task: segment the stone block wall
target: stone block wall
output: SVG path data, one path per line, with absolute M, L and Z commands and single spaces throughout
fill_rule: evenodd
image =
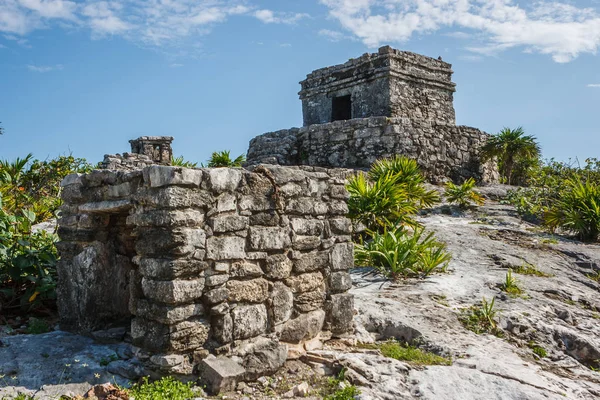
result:
M 403 118 L 374 117 L 314 125 L 268 133 L 257 137 L 251 140 L 247 156 L 247 164 L 267 163 L 285 165 L 310 165 L 359 169 L 367 169 L 377 158 L 388 157 L 398 154 L 416 159 L 426 176 L 433 182 L 441 182 L 448 179 L 460 182 L 472 176 L 480 182 L 492 183 L 499 179 L 494 163 L 481 164 L 478 156 L 479 150 L 489 135 L 475 128 L 435 123 L 429 121 Z
M 62 183 L 64 204 L 59 222 L 60 252 L 58 299 L 61 328 L 85 334 L 117 324 L 130 324 L 133 343 L 153 355 L 149 360 L 158 368 L 188 374 L 198 362 L 209 354 L 228 355 L 245 368 L 246 379 L 273 372 L 290 356 L 296 355 L 321 337 L 344 334 L 352 330 L 353 299 L 349 293 L 351 280 L 347 270 L 353 266 L 353 246 L 351 242 L 351 224 L 347 217 L 345 181 L 348 171 L 308 167 L 256 166 L 251 169 L 189 169 L 156 165 L 133 171 L 96 170 L 86 175 L 69 175 Z

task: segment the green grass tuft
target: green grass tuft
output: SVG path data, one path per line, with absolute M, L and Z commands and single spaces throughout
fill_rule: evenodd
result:
M 183 383 L 171 377 L 165 377 L 150 384 L 146 376 L 141 384 L 134 384 L 129 390 L 129 395 L 136 400 L 157 400 L 161 399 L 178 400 L 185 400 L 196 397 L 191 387 L 193 383 Z
M 555 275 L 549 274 L 539 270 L 535 265 L 529 263 L 525 263 L 523 264 L 512 268 L 514 272 L 523 275 L 529 275 L 541 277 L 552 277 Z
M 417 347 L 406 344 L 403 344 L 395 340 L 391 340 L 384 343 L 378 344 L 363 345 L 364 348 L 379 349 L 384 356 L 390 358 L 406 362 L 410 364 L 422 366 L 427 365 L 450 365 L 453 363 L 450 359 L 422 350 Z

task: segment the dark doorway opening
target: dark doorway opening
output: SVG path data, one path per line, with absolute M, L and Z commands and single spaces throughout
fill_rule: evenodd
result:
M 352 106 L 351 95 L 335 97 L 332 100 L 332 121 L 344 120 L 348 120 L 352 118 Z

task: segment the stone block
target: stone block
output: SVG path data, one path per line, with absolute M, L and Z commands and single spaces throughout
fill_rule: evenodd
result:
M 276 329 L 280 332 L 280 339 L 285 342 L 294 343 L 299 343 L 304 340 L 308 340 L 314 338 L 322 330 L 326 315 L 323 310 L 317 310 L 304 314 L 302 314 L 296 318 L 288 321 Z
M 229 280 L 229 275 L 227 274 L 214 274 L 206 277 L 206 286 L 208 287 L 212 287 L 221 285 L 225 283 Z
M 180 306 L 170 306 L 161 304 L 157 304 L 143 299 L 138 299 L 136 302 L 136 306 L 132 313 L 138 317 L 142 317 L 146 319 L 160 322 L 164 324 L 171 325 L 188 319 L 192 317 L 201 316 L 206 312 L 202 304 L 191 304 Z
M 233 232 L 246 229 L 248 225 L 248 217 L 246 217 L 235 215 L 229 216 L 220 216 L 214 217 L 210 220 L 210 224 L 212 228 L 214 233 Z
M 184 352 L 190 352 L 196 349 L 202 348 L 208 339 L 210 330 L 210 323 L 203 319 L 198 318 L 180 322 L 169 327 L 169 351 Z
M 245 339 L 261 335 L 267 331 L 267 312 L 264 304 L 257 304 L 255 305 L 239 305 L 232 310 L 233 326 L 233 334 L 234 340 Z
M 280 227 L 250 227 L 250 246 L 252 250 L 282 250 L 288 248 L 291 244 L 289 232 L 285 229 Z
M 336 218 L 332 218 L 328 220 L 332 233 L 337 234 L 342 234 L 346 235 L 352 233 L 352 224 L 350 218 L 341 217 Z
M 204 221 L 204 212 L 193 210 L 187 210 L 183 211 L 179 210 L 154 210 L 141 213 L 134 214 L 127 217 L 127 224 L 148 227 L 167 227 L 190 226 L 200 226 Z
M 260 266 L 254 263 L 244 262 L 237 262 L 232 265 L 230 269 L 230 273 L 231 277 L 238 278 L 254 278 L 262 276 L 263 272 Z
M 244 377 L 245 380 L 252 381 L 262 376 L 271 375 L 278 371 L 285 363 L 287 356 L 287 346 L 275 339 L 264 337 L 260 337 L 247 341 L 240 345 L 237 351 L 237 356 L 242 358 L 242 364 L 246 370 Z
M 233 168 L 213 168 L 208 170 L 208 174 L 210 179 L 210 185 L 212 190 L 217 193 L 227 191 L 232 191 L 236 190 L 240 183 L 242 176 L 242 170 Z
M 329 252 L 323 251 L 319 251 L 319 252 L 301 253 L 298 259 L 294 260 L 293 265 L 294 272 L 299 273 L 311 272 L 317 270 L 326 268 L 329 262 L 330 257 Z
M 216 315 L 211 318 L 213 334 L 214 338 L 222 345 L 231 342 L 233 339 L 233 320 L 230 314 L 226 313 L 221 315 Z
M 136 243 L 136 251 L 139 255 L 160 258 L 171 256 L 179 256 L 192 254 L 198 249 L 204 249 L 206 246 L 206 232 L 198 228 L 177 228 L 173 229 L 165 228 L 140 228 L 137 230 L 138 236 Z
M 330 291 L 334 293 L 344 292 L 350 290 L 352 287 L 352 280 L 351 276 L 348 272 L 342 271 L 334 272 L 329 276 L 328 281 L 328 286 Z
M 315 272 L 311 273 L 307 273 L 291 277 L 285 280 L 285 284 L 290 287 L 293 293 L 300 293 L 312 291 L 319 289 L 324 287 L 324 283 L 323 276 L 320 272 Z
M 210 192 L 192 187 L 168 186 L 156 188 L 143 187 L 139 189 L 133 197 L 139 204 L 158 208 L 177 209 L 189 208 L 192 207 L 205 209 L 213 205 L 214 200 Z
M 353 331 L 354 299 L 352 294 L 346 293 L 338 294 L 331 295 L 331 298 L 326 302 L 327 322 L 326 327 L 333 333 L 338 335 L 348 333 Z
M 203 175 L 201 170 L 190 169 L 178 167 L 154 165 L 144 168 L 143 172 L 145 181 L 151 187 L 176 186 L 186 186 L 199 187 L 202 181 Z
M 291 218 L 291 224 L 292 228 L 297 235 L 319 236 L 323 231 L 323 221 L 319 220 L 311 219 L 295 218 Z
M 229 297 L 229 292 L 227 288 L 223 287 L 219 287 L 214 289 L 205 291 L 203 299 L 206 303 L 210 305 L 217 304 L 224 302 Z
M 232 236 L 226 236 L 222 237 L 210 237 L 207 241 L 207 258 L 213 260 L 243 259 L 245 258 L 246 254 L 245 250 L 246 240 L 243 238 Z
M 60 183 L 60 187 L 65 187 L 70 185 L 81 184 L 82 182 L 81 178 L 82 174 L 76 173 L 72 173 L 63 178 L 63 179 Z
M 294 307 L 297 312 L 304 313 L 312 311 L 323 308 L 325 300 L 325 293 L 324 286 L 314 291 L 311 291 L 297 294 L 294 299 Z
M 292 260 L 290 260 L 288 256 L 284 254 L 269 255 L 265 262 L 265 273 L 267 278 L 274 279 L 284 279 L 290 276 L 292 270 L 293 264 Z
M 313 250 L 318 248 L 321 244 L 321 238 L 314 236 L 301 236 L 295 235 L 293 238 L 293 246 L 292 246 L 294 250 Z
M 88 203 L 79 206 L 79 211 L 82 213 L 111 213 L 109 214 L 124 213 L 132 207 L 132 201 L 128 199 L 124 199 L 122 200 L 102 201 L 98 202 Z
M 292 314 L 294 302 L 294 296 L 290 288 L 281 282 L 274 282 L 272 290 L 270 294 L 273 316 L 273 321 L 275 324 L 279 324 L 290 319 Z
M 147 298 L 158 302 L 170 304 L 179 304 L 191 302 L 201 298 L 204 287 L 204 278 L 192 280 L 157 281 L 144 278 L 142 280 L 142 288 L 144 296 Z
M 224 357 L 217 357 L 210 355 L 201 361 L 199 367 L 200 378 L 202 383 L 206 385 L 207 391 L 211 394 L 216 395 L 222 392 L 233 392 L 238 382 L 242 380 L 246 371 L 242 366 L 230 358 Z
M 141 274 L 145 277 L 150 279 L 167 281 L 176 279 L 177 278 L 200 277 L 204 270 L 208 269 L 208 263 L 204 261 L 183 258 L 177 259 L 143 258 L 133 259 L 138 264 Z
M 236 302 L 259 303 L 264 302 L 268 297 L 268 282 L 264 279 L 252 279 L 254 280 L 244 281 L 231 280 L 227 282 L 226 286 L 229 291 L 229 296 L 228 300 L 231 302 Z
M 347 270 L 354 267 L 354 247 L 353 243 L 349 242 L 350 243 L 339 243 L 334 246 L 331 252 L 330 258 L 331 264 L 331 268 L 335 271 L 343 270 Z

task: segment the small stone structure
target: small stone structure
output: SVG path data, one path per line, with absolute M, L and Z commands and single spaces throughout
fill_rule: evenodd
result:
M 156 164 L 166 165 L 170 165 L 173 155 L 171 145 L 174 137 L 166 136 L 144 136 L 129 141 L 131 145 L 131 153 L 127 153 L 112 155 L 105 155 L 101 167 L 108 170 L 121 169 L 133 170 Z
M 386 46 L 379 49 L 379 53 L 367 54 L 343 64 L 314 71 L 302 82 L 300 94 L 304 119 L 304 127 L 266 133 L 251 140 L 247 156 L 248 165 L 263 163 L 286 165 L 306 165 L 360 169 L 368 168 L 376 159 L 400 154 L 416 159 L 429 179 L 435 183 L 450 179 L 458 181 L 473 177 L 482 182 L 490 183 L 498 181 L 495 163 L 482 164 L 479 159 L 479 150 L 489 135 L 475 128 L 455 125 L 455 112 L 453 106 L 453 95 L 456 86 L 451 80 L 452 72 L 450 64 L 414 53 L 399 51 Z
M 333 335 L 343 335 L 352 331 L 353 297 L 347 293 L 352 284 L 347 270 L 353 266 L 353 250 L 344 183 L 349 171 L 309 167 L 255 166 L 250 170 L 227 168 L 197 169 L 152 165 L 138 170 L 97 170 L 85 175 L 70 175 L 62 181 L 64 203 L 59 224 L 58 308 L 61 329 L 86 334 L 120 325 L 129 327 L 133 343 L 148 360 L 147 365 L 163 373 L 191 373 L 197 370 L 216 388 L 239 379 L 250 379 L 275 372 L 288 357 L 296 357 Z M 234 379 L 214 372 L 223 369 L 236 371 Z

